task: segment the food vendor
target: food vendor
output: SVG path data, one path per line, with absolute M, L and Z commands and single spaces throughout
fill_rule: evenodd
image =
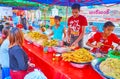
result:
M 64 32 L 64 37 L 66 37 L 65 30 L 64 26 L 60 24 L 60 22 L 62 18 L 63 17 L 57 16 L 55 16 L 54 19 L 55 24 L 52 28 L 52 33 L 48 35 L 51 36 L 53 35 L 53 39 L 57 40 L 62 41 L 63 34 Z
M 73 4 L 71 8 L 72 8 L 72 15 L 68 20 L 68 35 L 67 42 L 70 43 L 71 46 L 80 47 L 84 46 L 83 45 L 82 43 L 83 43 L 82 39 L 83 41 L 83 37 L 85 32 L 85 26 L 87 26 L 87 22 L 86 18 L 82 15 L 78 14 L 80 13 L 80 5 L 75 3 L 76 4 Z
M 119 44 L 120 44 L 120 39 L 113 33 L 112 33 L 115 27 L 115 26 L 112 22 L 108 21 L 104 24 L 103 28 L 103 32 L 98 32 L 91 37 L 87 42 L 86 44 L 91 47 L 93 48 L 92 51 L 94 54 L 94 51 L 99 58 L 102 54 L 100 53 L 107 54 L 110 48 L 114 49 L 113 48 L 112 42 L 113 44 L 113 42 Z M 93 42 L 97 42 L 96 43 L 94 46 Z M 98 51 L 99 53 L 100 54 L 97 53 Z

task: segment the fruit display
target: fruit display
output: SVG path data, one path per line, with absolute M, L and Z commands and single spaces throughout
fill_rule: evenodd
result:
M 83 48 L 79 49 L 77 49 L 77 50 L 66 53 L 63 53 L 62 56 L 63 60 L 67 61 L 72 62 L 80 63 L 91 62 L 94 58 L 90 53 L 89 51 Z
M 118 59 L 110 58 L 108 58 L 100 64 L 100 70 L 106 75 L 112 77 L 116 79 L 120 79 L 120 60 Z
M 51 47 L 52 46 L 57 46 L 58 45 L 58 41 L 56 40 L 46 40 L 45 42 L 44 40 L 43 46 Z

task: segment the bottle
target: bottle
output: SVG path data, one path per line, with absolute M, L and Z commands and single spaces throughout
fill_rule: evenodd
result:
M 43 49 L 44 53 L 48 53 L 48 47 L 44 47 L 44 51 Z

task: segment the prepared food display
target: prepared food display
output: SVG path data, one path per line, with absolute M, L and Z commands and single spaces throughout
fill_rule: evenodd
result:
M 119 59 L 111 58 L 107 58 L 106 60 L 101 63 L 99 67 L 100 67 L 100 70 L 106 75 L 112 77 L 116 79 L 120 79 L 120 60 Z
M 57 46 L 58 45 L 58 41 L 56 40 L 47 40 L 43 42 L 43 46 L 51 47 L 52 46 Z
M 40 34 L 39 32 L 33 31 L 35 32 L 31 32 L 27 33 L 27 36 L 32 39 L 39 40 L 40 39 L 44 39 L 48 40 L 48 37 L 44 34 Z
M 116 56 L 120 56 L 120 51 L 114 51 L 112 54 Z
M 48 40 L 48 39 L 47 35 L 41 34 L 39 32 L 33 31 L 34 32 L 29 32 L 25 34 L 24 35 L 25 39 L 27 40 L 35 43 L 41 45 L 45 42 L 44 41 Z
M 79 63 L 83 63 L 90 62 L 94 59 L 94 56 L 87 50 L 83 48 L 79 48 L 81 49 L 77 49 L 77 50 L 65 53 L 62 54 L 62 56 L 63 60 L 71 62 Z

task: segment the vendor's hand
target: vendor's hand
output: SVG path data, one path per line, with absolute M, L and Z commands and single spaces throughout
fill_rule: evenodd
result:
M 120 45 L 119 45 L 114 49 L 120 51 Z
M 64 42 L 67 42 L 67 38 L 65 36 L 63 39 Z
M 96 48 L 98 48 L 102 46 L 103 44 L 104 46 L 104 44 L 100 42 L 99 41 L 95 47 Z
M 67 38 L 67 43 L 70 43 L 70 37 Z
M 96 57 L 102 57 L 102 54 L 100 53 L 96 53 Z
M 112 45 L 111 48 L 113 50 L 116 48 Z
M 79 47 L 78 46 L 78 42 L 73 42 L 71 46 Z

